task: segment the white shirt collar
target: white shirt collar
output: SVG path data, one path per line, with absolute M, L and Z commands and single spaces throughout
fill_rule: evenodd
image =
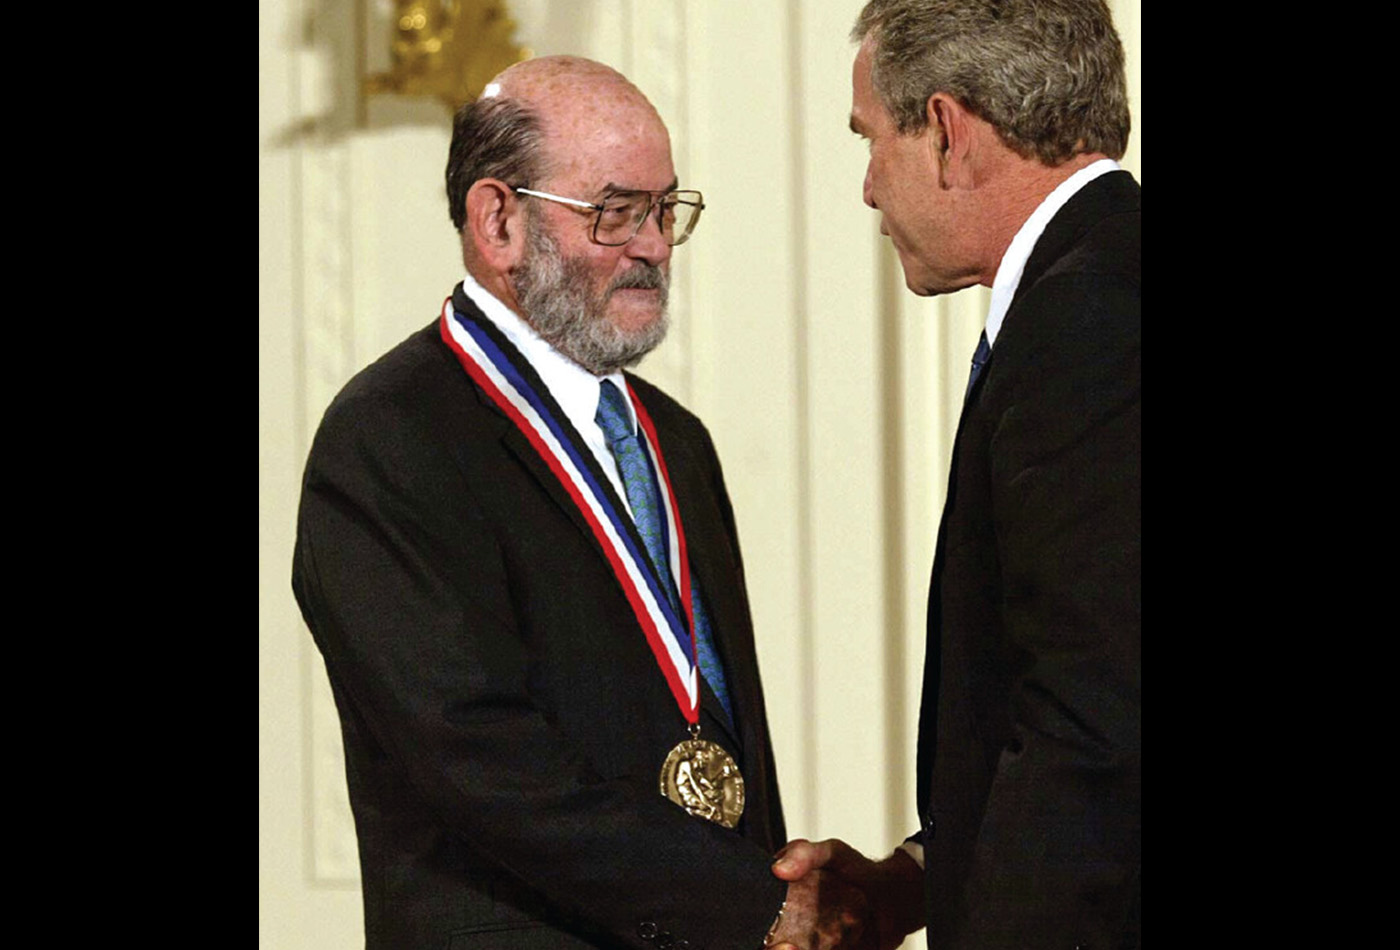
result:
M 1026 262 L 1048 223 L 1070 198 L 1091 181 L 1104 174 L 1119 169 L 1119 164 L 1111 159 L 1101 159 L 1077 171 L 1058 185 L 1040 204 L 1020 228 L 1009 245 L 1000 263 L 994 280 L 986 325 L 986 334 L 989 346 L 993 346 L 1007 311 L 1021 279 Z

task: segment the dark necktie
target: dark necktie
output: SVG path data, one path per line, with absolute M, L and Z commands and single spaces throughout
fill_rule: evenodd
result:
M 673 609 L 679 614 L 680 609 L 667 553 L 664 509 L 661 504 L 658 482 L 651 463 L 637 435 L 633 433 L 625 397 L 612 382 L 603 379 L 595 420 L 602 430 L 616 461 L 635 523 Z M 733 716 L 722 667 L 710 637 L 709 622 L 692 573 L 691 588 L 694 617 L 696 659 L 703 675 L 733 723 Z
M 965 394 L 965 401 L 969 397 L 974 385 L 990 355 L 990 347 L 984 330 L 980 337 L 978 346 L 972 359 L 970 375 Z

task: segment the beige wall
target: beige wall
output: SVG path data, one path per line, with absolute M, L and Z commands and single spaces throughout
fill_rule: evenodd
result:
M 742 537 L 789 830 L 794 836 L 840 836 L 865 851 L 884 853 L 914 826 L 913 761 L 926 589 L 956 410 L 987 299 L 983 288 L 929 301 L 908 295 L 875 214 L 860 203 L 866 149 L 847 129 L 853 49 L 845 38 L 862 0 L 509 0 L 519 40 L 539 54 L 568 52 L 604 60 L 628 74 L 653 99 L 671 129 L 681 185 L 703 189 L 708 207 L 697 235 L 675 255 L 674 336 L 639 369 L 706 419 L 722 457 Z M 338 730 L 323 667 L 291 597 L 289 581 L 298 482 L 309 438 L 327 402 L 353 372 L 432 318 L 462 270 L 441 187 L 451 119 L 437 102 L 357 98 L 354 75 L 386 59 L 385 3 L 262 2 L 260 12 L 260 945 L 267 950 L 340 950 L 361 945 L 355 842 L 345 792 Z M 1128 51 L 1134 130 L 1125 165 L 1140 178 L 1140 0 L 1111 2 Z

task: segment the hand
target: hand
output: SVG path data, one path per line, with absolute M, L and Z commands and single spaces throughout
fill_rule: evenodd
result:
M 772 872 L 783 881 L 798 882 L 813 874 L 827 873 L 860 890 L 874 916 L 874 928 L 868 928 L 865 936 L 869 945 L 884 950 L 898 947 L 905 937 L 924 926 L 923 891 L 923 873 L 917 862 L 901 849 L 879 862 L 872 861 L 840 840 L 834 839 L 818 842 L 796 839 L 777 853 Z
M 831 872 L 815 869 L 790 882 L 781 921 L 768 946 L 774 950 L 874 950 L 874 924 L 868 902 L 863 892 Z

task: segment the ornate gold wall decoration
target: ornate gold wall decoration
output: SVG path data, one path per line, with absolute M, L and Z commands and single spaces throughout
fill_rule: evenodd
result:
M 395 34 L 391 45 L 392 65 L 389 72 L 368 76 L 363 83 L 367 94 L 390 93 L 411 96 L 435 96 L 452 110 L 478 96 L 487 82 L 503 69 L 532 55 L 530 49 L 515 45 L 511 37 L 517 25 L 505 9 L 505 0 L 395 0 Z

